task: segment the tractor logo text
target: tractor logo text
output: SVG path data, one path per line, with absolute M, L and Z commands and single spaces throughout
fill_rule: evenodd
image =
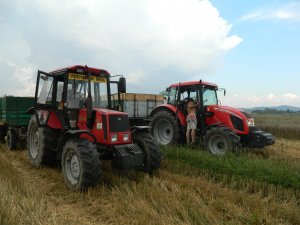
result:
M 86 75 L 71 73 L 69 73 L 69 77 L 68 75 L 69 80 L 73 80 L 84 81 L 88 82 L 88 76 Z M 91 82 L 106 83 L 106 78 L 102 77 L 91 76 Z

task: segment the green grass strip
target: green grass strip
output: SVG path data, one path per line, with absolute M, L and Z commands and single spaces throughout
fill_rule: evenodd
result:
M 221 174 L 225 174 L 228 176 L 232 176 L 247 179 L 251 179 L 255 181 L 268 183 L 281 186 L 285 188 L 291 188 L 300 190 L 300 166 L 290 164 L 286 161 L 281 161 L 273 159 L 264 159 L 245 154 L 227 154 L 223 156 L 215 156 L 201 150 L 193 150 L 181 147 L 163 147 L 162 150 L 165 158 L 176 162 L 185 164 L 197 169 L 206 170 L 217 176 Z

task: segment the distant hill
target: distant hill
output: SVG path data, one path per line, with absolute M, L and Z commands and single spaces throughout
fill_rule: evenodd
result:
M 267 109 L 282 111 L 291 111 L 295 112 L 300 111 L 300 107 L 291 106 L 287 105 L 280 105 L 280 106 L 264 107 L 263 106 L 261 107 L 245 108 L 241 109 L 249 112 L 260 110 L 263 111 Z

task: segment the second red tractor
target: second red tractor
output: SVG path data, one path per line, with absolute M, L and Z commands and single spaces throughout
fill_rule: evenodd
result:
M 254 120 L 249 113 L 230 107 L 220 105 L 217 94 L 218 88 L 216 84 L 199 81 L 178 83 L 169 86 L 166 90 L 166 103 L 155 108 L 151 113 L 152 121 L 151 119 L 152 134 L 161 145 L 185 143 L 186 118 L 187 112 L 187 104 L 190 100 L 198 102 L 197 115 L 198 124 L 197 131 L 198 143 L 213 154 L 221 155 L 230 150 L 237 150 L 242 147 L 259 148 L 274 144 L 276 140 L 272 134 L 262 131 L 255 126 Z

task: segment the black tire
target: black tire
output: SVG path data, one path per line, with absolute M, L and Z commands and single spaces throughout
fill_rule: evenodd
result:
M 209 128 L 206 132 L 203 138 L 204 146 L 204 148 L 212 153 L 212 154 L 217 155 L 224 155 L 226 152 L 231 151 L 237 151 L 241 148 L 240 137 L 233 131 L 227 127 L 223 126 L 216 126 Z
M 64 178 L 65 183 L 71 190 L 76 191 L 84 191 L 88 188 L 97 185 L 99 181 L 102 171 L 102 167 L 101 162 L 99 158 L 99 153 L 97 152 L 96 145 L 87 140 L 81 139 L 69 139 L 66 143 L 63 149 L 62 158 L 62 170 Z
M 180 134 L 180 130 L 175 117 L 171 112 L 165 111 L 158 111 L 153 117 L 150 124 L 151 128 L 151 133 L 158 143 L 162 145 L 174 144 L 175 145 L 180 143 L 180 138 L 183 136 Z
M 18 139 L 16 131 L 12 129 L 9 129 L 7 133 L 7 138 L 6 143 L 8 150 L 16 150 L 17 146 Z
M 5 138 L 6 134 L 5 133 L 5 129 L 4 125 L 0 125 L 0 143 L 5 143 Z
M 148 132 L 138 132 L 133 135 L 133 142 L 137 144 L 141 149 L 143 151 L 144 157 L 143 167 L 142 170 L 147 173 L 152 174 L 155 170 L 159 168 L 162 158 L 162 154 L 158 145 L 153 138 Z
M 29 159 L 33 166 L 38 167 L 39 167 L 43 165 L 54 165 L 56 161 L 55 157 L 56 151 L 55 153 L 55 148 L 57 145 L 58 132 L 48 127 L 38 127 L 35 115 L 34 114 L 29 122 L 29 124 L 27 134 L 27 148 Z

